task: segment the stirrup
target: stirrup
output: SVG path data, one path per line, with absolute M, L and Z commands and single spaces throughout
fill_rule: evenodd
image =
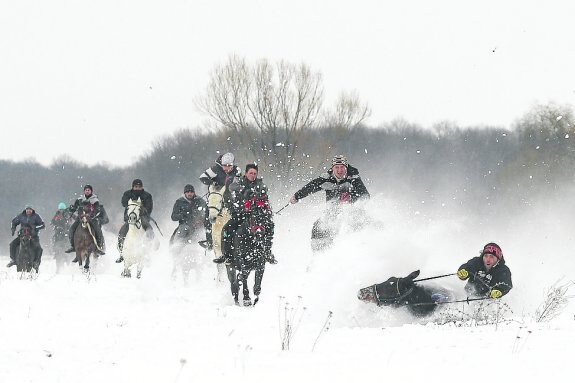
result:
M 115 263 L 120 263 L 124 261 L 124 260 L 123 256 L 120 256 L 119 258 L 115 260 Z
M 217 258 L 213 259 L 213 262 L 217 264 L 221 264 L 227 261 L 226 257 L 222 255 L 223 256 L 221 256 Z

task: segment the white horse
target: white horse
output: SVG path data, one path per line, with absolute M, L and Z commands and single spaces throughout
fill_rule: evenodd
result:
M 141 198 L 140 200 L 139 196 L 137 200 L 130 199 L 128 202 L 127 212 L 128 222 L 128 231 L 124 240 L 121 255 L 124 260 L 124 269 L 121 275 L 125 277 L 131 277 L 131 273 L 130 268 L 136 264 L 137 269 L 137 278 L 140 278 L 144 264 L 146 260 L 146 255 L 149 250 L 151 245 L 150 241 L 147 237 L 146 232 L 142 224 L 142 220 L 140 214 L 142 206 Z
M 212 184 L 208 189 L 207 204 L 209 219 L 212 226 L 212 240 L 214 253 L 216 259 L 222 255 L 221 241 L 222 243 L 222 230 L 224 226 L 230 219 L 231 215 L 224 203 L 224 194 L 226 190 L 226 186 L 218 187 Z M 224 282 L 224 272 L 230 273 L 230 267 L 226 267 L 222 264 L 218 264 L 217 268 L 218 271 L 217 278 L 218 283 Z

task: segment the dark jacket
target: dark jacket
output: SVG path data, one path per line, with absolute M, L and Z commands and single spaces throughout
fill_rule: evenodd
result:
M 73 220 L 72 219 L 72 213 L 67 209 L 58 209 L 51 221 L 51 224 L 56 227 L 67 227 L 72 224 Z
M 271 216 L 271 207 L 269 203 L 268 192 L 267 186 L 263 182 L 262 178 L 257 178 L 252 182 L 249 181 L 245 175 L 242 176 L 238 182 L 234 183 L 230 186 L 230 190 L 234 195 L 233 213 L 240 215 L 244 215 L 249 213 L 258 209 L 267 213 Z
M 220 187 L 224 185 L 229 186 L 235 181 L 237 182 L 240 177 L 242 172 L 238 167 L 234 165 L 232 169 L 227 173 L 223 169 L 220 165 L 216 163 L 201 174 L 199 178 L 202 183 L 206 185 L 210 185 L 214 184 Z
M 504 257 L 494 266 L 488 271 L 486 269 L 484 265 L 482 256 L 474 257 L 459 267 L 459 270 L 463 269 L 467 270 L 469 274 L 469 278 L 465 288 L 466 292 L 473 296 L 487 296 L 492 289 L 500 290 L 503 296 L 508 293 L 512 288 L 511 271 L 505 264 Z
M 349 202 L 353 203 L 362 198 L 369 198 L 370 194 L 359 175 L 359 171 L 350 165 L 347 166 L 347 176 L 339 181 L 333 174 L 332 169 L 329 169 L 327 173 L 311 181 L 293 195 L 299 200 L 308 196 L 321 190 L 325 190 L 326 194 L 326 201 L 338 200 L 342 202 Z
M 143 209 L 142 208 L 140 213 L 142 217 L 150 217 L 153 209 L 153 199 L 151 194 L 142 189 L 141 191 L 137 191 L 130 189 L 125 191 L 121 199 L 122 206 L 125 208 L 124 215 L 124 221 L 127 222 L 127 211 L 128 203 L 130 199 L 137 200 L 139 196 L 141 200 Z
M 30 225 L 34 229 L 36 233 L 42 229 L 46 227 L 42 219 L 34 210 L 30 216 L 27 215 L 25 210 L 14 218 L 12 220 L 11 225 L 11 229 L 13 233 L 18 225 Z
M 205 209 L 206 211 L 206 203 L 202 198 L 195 196 L 189 201 L 184 195 L 175 201 L 171 215 L 171 219 L 180 223 L 181 224 L 188 224 L 190 227 L 195 229 L 203 226 L 206 218 Z
M 90 218 L 92 219 L 97 218 L 100 222 L 100 224 L 108 223 L 101 220 L 104 215 L 107 221 L 107 216 L 105 212 L 106 211 L 102 212 L 103 208 L 95 194 L 91 194 L 87 199 L 84 194 L 79 198 L 75 200 L 74 204 L 67 209 L 72 213 L 76 213 L 81 208 L 85 210 L 90 213 Z

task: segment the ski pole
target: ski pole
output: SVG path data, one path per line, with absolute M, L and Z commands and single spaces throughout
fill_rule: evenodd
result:
M 449 276 L 455 275 L 458 273 L 449 273 L 451 274 L 447 274 L 431 277 L 414 280 L 412 281 L 414 282 L 418 282 L 435 279 L 441 278 Z

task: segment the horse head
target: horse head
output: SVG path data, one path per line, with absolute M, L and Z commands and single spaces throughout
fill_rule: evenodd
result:
M 224 194 L 226 190 L 226 185 L 220 187 L 215 185 L 210 185 L 208 189 L 207 201 L 207 205 L 209 218 L 210 223 L 214 223 L 219 215 L 221 215 L 224 208 Z
M 80 207 L 78 212 L 82 228 L 86 228 L 91 219 L 92 210 L 89 207 L 85 206 L 84 207 Z
M 35 234 L 35 230 L 34 229 L 31 225 L 27 224 L 23 224 L 20 229 L 19 232 L 20 244 L 24 246 L 28 246 L 30 243 L 32 239 Z
M 392 277 L 384 282 L 360 289 L 357 298 L 365 302 L 376 303 L 378 306 L 399 305 L 405 304 L 409 302 L 408 298 L 413 293 L 415 286 L 414 279 L 418 277 L 421 271 L 417 270 L 402 278 Z
M 128 224 L 137 225 L 135 226 L 139 228 L 141 225 L 141 215 L 142 203 L 140 197 L 138 197 L 137 200 L 130 199 L 128 202 L 127 210 Z

